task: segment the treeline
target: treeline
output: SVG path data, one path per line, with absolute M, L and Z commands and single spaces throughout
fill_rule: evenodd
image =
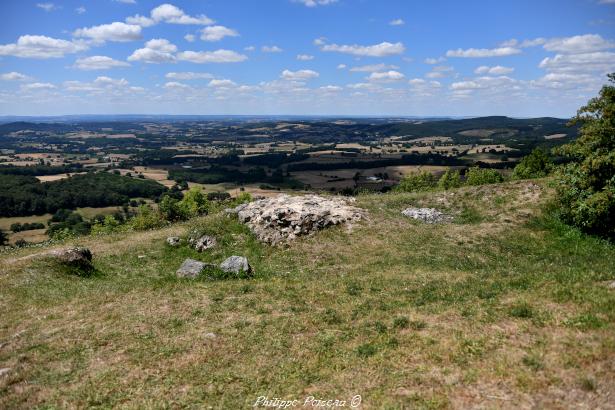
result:
M 157 199 L 167 190 L 164 186 L 154 181 L 127 177 L 104 172 L 99 172 L 71 176 L 62 180 L 42 183 L 34 176 L 8 175 L 0 174 L 0 216 L 6 217 L 34 215 L 48 213 L 53 213 L 60 209 L 73 209 L 79 207 L 100 207 L 121 205 L 136 197 Z
M 220 166 L 213 166 L 208 168 L 183 169 L 179 170 L 169 170 L 169 178 L 178 182 L 186 181 L 204 184 L 215 184 L 229 182 L 238 184 L 255 183 L 281 183 L 285 179 L 281 169 L 277 169 L 269 176 L 263 167 L 252 168 L 245 172 Z
M 364 169 L 377 168 L 389 166 L 412 165 L 435 165 L 452 166 L 467 165 L 464 161 L 455 157 L 450 157 L 438 154 L 409 154 L 404 155 L 400 158 L 393 158 L 362 161 L 337 162 L 323 163 L 310 162 L 294 164 L 290 164 L 286 167 L 288 172 L 315 170 L 354 169 Z
M 7 175 L 38 176 L 45 175 L 54 175 L 67 173 L 80 172 L 83 170 L 82 164 L 72 164 L 70 165 L 57 166 L 39 165 L 22 166 L 6 165 L 0 165 L 0 174 Z

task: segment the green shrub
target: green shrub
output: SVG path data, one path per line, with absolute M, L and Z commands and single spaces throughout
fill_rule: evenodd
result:
M 106 215 L 102 221 L 98 220 L 92 225 L 91 230 L 91 235 L 97 235 L 114 233 L 119 231 L 121 227 L 121 223 L 112 215 Z
M 178 202 L 179 212 L 181 219 L 188 219 L 208 213 L 209 208 L 209 202 L 206 195 L 202 191 L 202 189 L 198 187 L 194 187 L 184 194 L 184 197 Z
M 575 226 L 588 233 L 615 239 L 615 84 L 615 72 L 607 76 L 611 84 L 603 86 L 598 97 L 591 99 L 586 106 L 580 108 L 571 124 L 581 124 L 579 139 L 560 148 L 557 152 L 568 157 L 571 162 L 559 168 L 556 178 L 556 202 L 560 217 L 565 223 Z
M 488 184 L 499 183 L 503 181 L 503 177 L 497 170 L 477 167 L 471 167 L 466 173 L 466 184 L 474 186 Z
M 446 190 L 461 187 L 462 183 L 459 171 L 449 169 L 442 175 L 437 184 L 438 188 Z
M 512 175 L 512 179 L 520 179 L 539 178 L 547 176 L 551 171 L 553 167 L 553 162 L 547 153 L 543 150 L 539 148 L 536 148 L 528 155 L 523 158 L 519 164 L 515 166 Z
M 166 223 L 161 214 L 153 210 L 149 205 L 143 204 L 138 209 L 136 216 L 129 220 L 128 226 L 133 229 L 138 231 L 149 230 L 159 228 L 167 224 Z
M 412 192 L 427 191 L 432 189 L 436 187 L 437 182 L 435 176 L 429 172 L 426 171 L 418 173 L 412 173 L 406 176 L 401 180 L 399 184 L 395 189 L 398 192 Z

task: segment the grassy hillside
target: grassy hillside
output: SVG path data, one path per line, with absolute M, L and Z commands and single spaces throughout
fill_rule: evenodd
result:
M 0 256 L 0 368 L 12 369 L 0 379 L 0 408 L 59 407 L 187 407 L 242 408 L 252 406 L 259 395 L 302 400 L 306 397 L 347 400 L 361 394 L 364 408 L 401 407 L 437 408 L 482 406 L 488 408 L 609 407 L 615 395 L 615 292 L 606 285 L 615 279 L 615 247 L 556 223 L 539 211 L 551 194 L 547 183 L 526 181 L 423 194 L 360 195 L 356 204 L 368 210 L 370 219 L 352 227 L 331 229 L 278 249 L 259 244 L 243 225 L 218 214 L 157 231 L 114 236 L 83 238 L 77 242 L 94 250 L 97 273 L 89 278 L 70 276 L 34 254 L 41 249 L 26 249 Z M 252 280 L 178 280 L 173 274 L 185 257 L 217 262 L 233 254 L 247 256 L 257 272 Z M 171 249 L 163 243 L 168 235 L 185 233 L 194 226 L 218 237 L 220 246 L 211 253 L 199 254 L 187 248 Z M 402 217 L 400 211 L 410 205 L 428 205 L 454 213 L 454 224 L 424 225 Z

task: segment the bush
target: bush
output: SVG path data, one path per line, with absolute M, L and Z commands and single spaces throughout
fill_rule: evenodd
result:
M 4 246 L 8 244 L 8 237 L 1 229 L 0 231 L 0 246 Z
M 560 148 L 557 152 L 566 156 L 572 161 L 559 169 L 556 178 L 556 201 L 561 219 L 566 223 L 577 227 L 587 233 L 594 234 L 615 240 L 615 84 L 615 72 L 608 75 L 610 84 L 603 86 L 598 96 L 590 100 L 587 105 L 579 109 L 570 125 L 581 124 L 579 132 L 580 137 L 575 141 Z
M 482 168 L 476 167 L 471 167 L 466 173 L 466 184 L 474 186 L 488 184 L 499 183 L 503 181 L 503 177 L 499 172 L 493 169 Z
M 442 175 L 438 182 L 438 188 L 446 190 L 461 187 L 462 183 L 459 171 L 449 169 Z
M 149 205 L 143 204 L 138 208 L 136 216 L 129 220 L 129 227 L 135 230 L 140 231 L 149 230 L 158 228 L 162 227 L 166 225 L 165 221 L 160 213 L 154 211 Z
M 184 197 L 179 201 L 178 205 L 180 209 L 180 214 L 183 219 L 187 219 L 208 213 L 209 207 L 209 202 L 206 196 L 199 187 L 194 187 L 184 194 Z
M 553 162 L 547 153 L 540 148 L 536 148 L 528 155 L 523 158 L 519 164 L 515 166 L 512 175 L 512 179 L 518 179 L 541 178 L 547 176 L 551 171 L 553 167 Z
M 91 234 L 95 235 L 104 234 L 108 234 L 120 231 L 121 223 L 112 215 L 106 215 L 102 221 L 97 220 L 92 226 L 91 230 Z
M 399 184 L 395 189 L 398 192 L 412 192 L 425 191 L 430 190 L 436 187 L 436 179 L 434 175 L 429 172 L 425 171 L 420 173 L 412 173 L 406 176 L 401 180 Z

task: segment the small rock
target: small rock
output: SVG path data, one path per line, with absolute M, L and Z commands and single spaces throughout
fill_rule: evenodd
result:
M 180 238 L 175 236 L 176 237 L 169 237 L 166 239 L 166 243 L 170 246 L 174 247 L 179 246 L 181 241 Z
M 607 286 L 607 287 L 611 289 L 615 289 L 615 281 L 610 282 Z
M 0 371 L 0 377 L 1 377 L 8 374 L 11 370 L 11 368 L 1 368 Z
M 195 278 L 207 267 L 212 266 L 192 259 L 186 259 L 179 268 L 176 272 L 177 277 L 184 278 Z
M 194 247 L 198 252 L 202 252 L 206 250 L 210 249 L 216 246 L 217 242 L 215 238 L 211 236 L 205 235 L 195 241 L 194 246 Z
M 87 248 L 81 247 L 73 247 L 71 248 L 66 248 L 52 251 L 50 254 L 61 263 L 72 266 L 85 268 L 86 267 L 91 267 L 92 255 L 91 251 Z
M 143 255 L 138 255 L 138 257 L 137 255 L 138 259 L 143 259 L 147 256 Z
M 429 224 L 433 224 L 452 221 L 452 217 L 441 212 L 433 208 L 411 208 L 404 209 L 402 212 L 403 215 Z
M 212 332 L 204 334 L 204 338 L 209 339 L 216 339 L 217 337 L 218 336 L 214 333 L 210 333 Z
M 249 264 L 246 258 L 241 256 L 231 256 L 221 263 L 220 268 L 223 272 L 228 273 L 232 273 L 238 275 L 242 273 L 247 274 L 252 273 L 252 268 Z

